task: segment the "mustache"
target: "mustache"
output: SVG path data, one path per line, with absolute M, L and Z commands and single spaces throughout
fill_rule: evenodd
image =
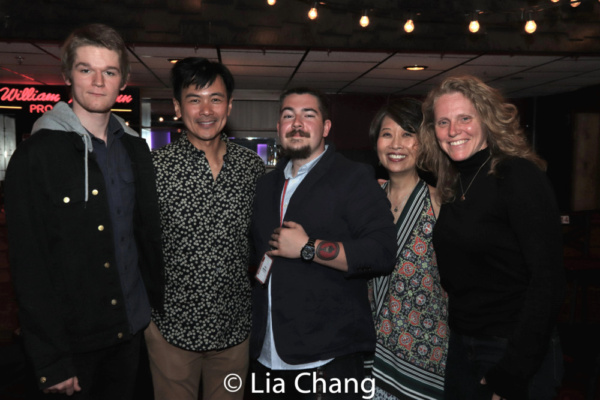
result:
M 298 134 L 301 137 L 310 138 L 310 134 L 302 130 L 293 130 L 289 132 L 288 132 L 285 137 L 288 138 L 292 137 Z

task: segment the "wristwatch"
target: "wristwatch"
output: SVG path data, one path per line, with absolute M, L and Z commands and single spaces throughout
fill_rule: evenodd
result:
M 302 249 L 301 252 L 301 257 L 303 261 L 305 261 L 309 262 L 313 260 L 315 255 L 315 243 L 316 239 L 311 238 Z

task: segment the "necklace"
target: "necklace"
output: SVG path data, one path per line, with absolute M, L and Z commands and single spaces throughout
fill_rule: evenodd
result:
M 461 201 L 465 201 L 466 199 L 465 195 L 472 185 L 477 176 L 485 164 L 490 160 L 491 156 L 491 153 L 490 155 L 479 168 L 467 187 L 466 191 L 463 189 L 462 180 L 462 179 L 459 173 L 459 181 L 462 193 L 462 195 L 460 199 Z
M 410 193 L 407 194 L 400 199 L 400 203 L 396 205 L 392 204 L 393 208 L 393 213 L 398 213 L 400 208 L 403 206 L 407 198 Z M 387 194 L 391 204 L 392 201 L 391 197 L 391 185 L 389 181 L 386 187 L 386 190 Z

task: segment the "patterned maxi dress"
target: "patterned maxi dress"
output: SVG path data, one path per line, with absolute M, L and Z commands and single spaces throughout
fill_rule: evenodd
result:
M 377 338 L 376 351 L 372 366 L 372 372 L 376 382 L 377 390 L 375 398 L 384 399 L 442 399 L 448 340 L 447 315 L 447 295 L 442 289 L 434 251 L 431 243 L 433 227 L 436 221 L 427 184 L 421 179 L 410 196 L 396 225 L 398 230 L 397 238 L 398 242 L 397 264 L 395 269 L 390 275 L 374 279 L 372 283 L 372 304 Z

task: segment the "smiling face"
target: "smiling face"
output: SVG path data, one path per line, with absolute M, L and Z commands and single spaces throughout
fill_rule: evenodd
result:
M 232 107 L 232 99 L 228 99 L 225 85 L 221 76 L 217 76 L 215 80 L 211 85 L 200 88 L 193 85 L 183 89 L 181 95 L 181 102 L 173 99 L 174 106 L 177 117 L 182 119 L 185 125 L 187 132 L 187 136 L 190 141 L 196 148 L 200 148 L 207 142 L 212 142 L 220 140 L 220 136 L 225 126 Z
M 317 98 L 311 94 L 290 94 L 283 100 L 281 108 L 279 121 L 277 125 L 279 140 L 283 149 L 291 159 L 300 159 L 309 161 L 318 156 L 324 149 L 325 143 L 324 138 L 328 135 L 331 125 L 331 121 L 327 120 L 323 121 L 323 117 L 319 107 L 319 103 Z
M 71 73 L 69 78 L 65 79 L 66 84 L 70 86 L 73 102 L 73 111 L 81 118 L 86 114 L 107 114 L 114 104 L 119 93 L 126 86 L 121 84 L 122 78 L 119 61 L 119 56 L 117 52 L 106 48 L 88 45 L 77 48 Z
M 416 161 L 418 146 L 418 141 L 415 133 L 406 131 L 389 116 L 385 116 L 382 121 L 376 145 L 378 158 L 382 165 L 390 173 L 413 172 L 416 168 Z
M 434 119 L 436 138 L 441 149 L 454 161 L 459 161 L 466 160 L 479 151 L 487 147 L 487 136 L 484 131 L 480 116 L 470 100 L 465 97 L 462 93 L 456 92 L 455 93 L 445 94 L 439 97 L 434 105 Z

